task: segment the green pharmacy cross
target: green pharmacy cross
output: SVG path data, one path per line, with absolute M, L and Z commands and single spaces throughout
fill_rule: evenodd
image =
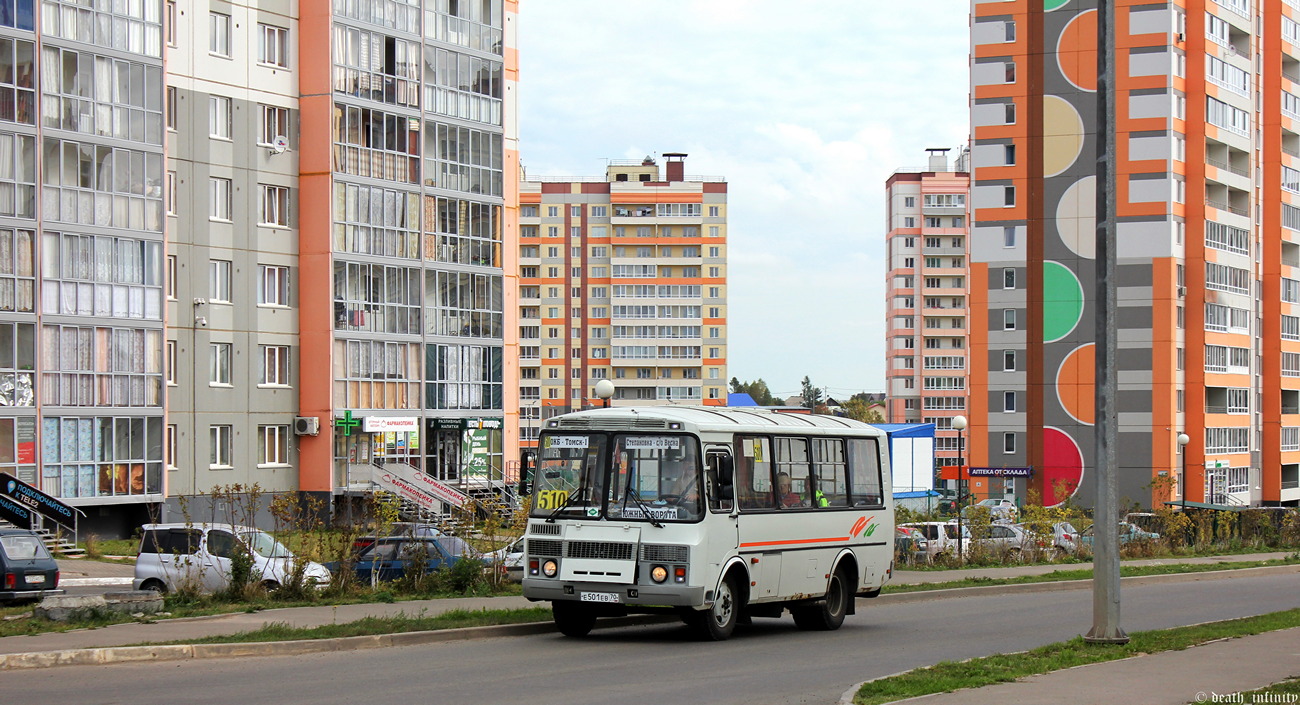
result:
M 353 418 L 351 410 L 345 410 L 345 415 L 341 418 L 335 418 L 333 423 L 336 428 L 340 428 L 345 436 L 350 436 L 352 431 L 360 426 L 362 422 L 360 418 Z

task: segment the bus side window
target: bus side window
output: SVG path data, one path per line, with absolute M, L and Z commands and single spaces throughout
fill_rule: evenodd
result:
M 736 443 L 737 450 L 734 489 L 741 511 L 755 511 L 771 509 L 775 506 L 772 493 L 771 476 L 771 447 L 768 438 L 738 436 Z
M 883 480 L 881 470 L 878 439 L 867 438 L 865 439 L 851 439 L 849 445 L 849 462 L 850 494 L 854 506 L 879 506 L 883 504 Z
M 807 438 L 775 438 L 776 452 L 776 491 L 778 508 L 793 509 L 812 506 L 813 493 L 810 481 L 810 470 Z
M 836 438 L 814 438 L 813 442 L 814 460 L 814 481 L 813 506 L 821 508 L 849 506 L 848 498 L 847 471 L 844 448 L 844 439 Z

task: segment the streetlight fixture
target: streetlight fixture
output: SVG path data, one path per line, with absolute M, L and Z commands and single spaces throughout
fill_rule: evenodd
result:
M 597 382 L 594 388 L 596 396 L 603 401 L 603 408 L 609 408 L 611 398 L 615 393 L 615 386 L 613 382 L 607 379 L 602 379 Z
M 1182 490 L 1183 484 L 1186 480 L 1186 469 L 1187 465 L 1186 454 L 1186 447 L 1190 441 L 1189 435 L 1185 433 L 1180 433 L 1176 439 L 1179 446 L 1179 450 L 1181 457 L 1181 468 L 1179 477 L 1175 483 L 1175 487 L 1178 492 L 1179 498 L 1182 498 Z
M 956 506 L 957 514 L 957 534 L 959 564 L 964 561 L 963 531 L 962 502 L 962 477 L 966 459 L 965 455 L 964 436 L 963 432 L 967 427 L 967 419 L 963 414 L 952 417 L 951 426 L 958 431 L 959 441 L 958 445 L 957 488 Z

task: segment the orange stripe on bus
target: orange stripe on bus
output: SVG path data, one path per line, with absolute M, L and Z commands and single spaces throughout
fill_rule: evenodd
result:
M 849 542 L 850 536 L 838 537 L 806 539 L 760 542 L 741 543 L 740 547 L 770 546 L 788 544 L 804 544 L 815 543 L 838 542 Z

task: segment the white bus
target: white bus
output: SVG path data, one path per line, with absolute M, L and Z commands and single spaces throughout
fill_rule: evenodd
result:
M 894 516 L 884 431 L 841 417 L 718 407 L 599 408 L 548 419 L 539 439 L 526 541 L 523 592 L 530 601 L 550 600 L 556 625 L 567 636 L 586 636 L 598 618 L 636 613 L 675 613 L 707 639 L 729 638 L 738 620 L 781 616 L 788 608 L 800 629 L 837 629 L 854 609 L 856 595 L 875 597 L 892 573 Z

